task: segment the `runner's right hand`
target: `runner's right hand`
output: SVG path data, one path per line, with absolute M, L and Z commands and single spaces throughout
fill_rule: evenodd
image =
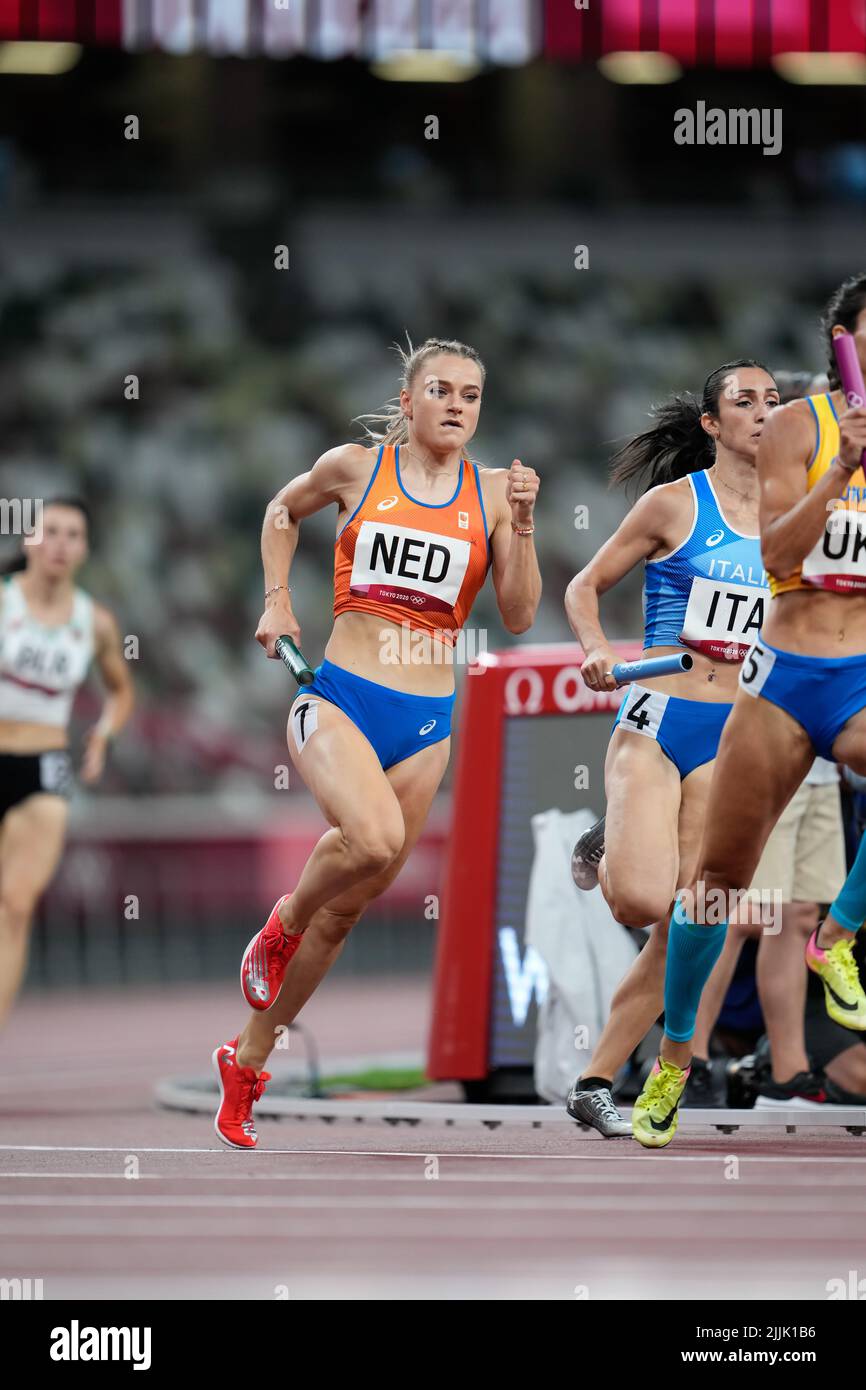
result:
M 594 649 L 587 654 L 581 668 L 581 672 L 584 682 L 593 691 L 613 691 L 616 687 L 616 682 L 612 674 L 612 667 L 618 659 L 617 655 L 611 647 L 604 645 Z
M 839 418 L 840 438 L 839 458 L 843 466 L 852 473 L 859 466 L 862 454 L 866 447 L 866 408 L 858 407 L 844 412 Z
M 259 621 L 255 636 L 256 640 L 265 648 L 268 657 L 276 659 L 275 642 L 281 635 L 288 635 L 296 644 L 300 646 L 300 628 L 293 614 L 288 598 L 284 598 L 279 601 L 267 605 Z

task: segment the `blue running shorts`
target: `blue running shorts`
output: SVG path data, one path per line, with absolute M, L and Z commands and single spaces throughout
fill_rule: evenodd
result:
M 401 692 L 358 676 L 326 660 L 315 671 L 315 681 L 303 687 L 292 706 L 291 725 L 296 747 L 300 751 L 317 726 L 316 696 L 340 708 L 352 721 L 370 742 L 384 770 L 406 759 L 424 747 L 450 737 L 454 694 L 438 697 Z
M 808 735 L 817 753 L 826 759 L 833 760 L 832 746 L 839 733 L 851 717 L 866 706 L 866 654 L 837 658 L 827 658 L 793 653 L 772 647 L 760 636 L 745 657 L 738 684 L 750 695 L 762 697 L 785 711 L 798 722 Z
M 614 725 L 656 740 L 664 753 L 675 764 L 682 780 L 697 767 L 715 758 L 725 721 L 732 707 L 731 703 L 694 701 L 675 697 L 634 684 L 621 704 Z

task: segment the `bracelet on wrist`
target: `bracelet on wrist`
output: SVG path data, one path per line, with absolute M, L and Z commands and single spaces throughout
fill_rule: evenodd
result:
M 511 524 L 512 531 L 516 534 L 524 536 L 533 534 L 535 529 L 534 523 L 525 528 L 518 526 L 512 519 Z
M 844 472 L 849 479 L 861 466 L 859 462 L 852 468 L 850 468 L 842 461 L 840 456 L 837 455 L 834 462 L 838 463 Z
M 287 593 L 291 593 L 291 586 L 280 584 L 278 584 L 265 591 L 265 601 L 272 594 L 281 589 L 285 589 Z

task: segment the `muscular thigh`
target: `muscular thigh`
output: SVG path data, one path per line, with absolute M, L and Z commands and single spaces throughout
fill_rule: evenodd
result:
M 374 830 L 402 835 L 403 818 L 398 798 L 369 741 L 341 709 L 318 696 L 314 698 L 301 695 L 294 703 L 288 719 L 287 740 L 292 762 L 316 800 L 323 814 L 332 826 L 339 827 L 349 836 L 362 836 Z
M 367 879 L 329 902 L 328 909 L 333 912 L 348 913 L 361 909 L 368 902 L 382 893 L 397 876 L 414 848 L 426 822 L 431 805 L 447 766 L 450 748 L 450 739 L 445 739 L 420 751 L 388 770 L 385 774 L 400 808 L 405 828 L 405 837 L 402 849 L 395 860 L 382 872 Z
M 68 816 L 68 804 L 64 797 L 46 793 L 37 793 L 26 798 L 7 812 L 0 826 L 0 890 L 6 900 L 25 910 L 32 910 L 53 876 L 62 853 Z
M 709 793 L 698 875 L 733 890 L 749 887 L 766 841 L 776 821 L 808 771 L 815 755 L 810 741 L 800 725 L 776 705 L 739 691 L 722 734 Z
M 689 884 L 697 870 L 714 767 L 714 761 L 697 766 L 683 781 L 681 789 L 681 801 L 678 821 L 679 867 L 677 887 L 683 887 Z
M 678 824 L 681 800 L 681 784 L 678 770 L 654 740 L 617 728 L 611 738 L 605 763 L 605 786 L 607 803 L 605 831 L 605 861 L 608 883 L 613 897 L 633 901 L 639 894 L 670 899 L 677 885 L 679 858 Z
M 866 775 L 866 709 L 859 711 L 847 721 L 834 742 L 832 750 L 834 759 L 841 764 L 846 764 L 861 776 Z

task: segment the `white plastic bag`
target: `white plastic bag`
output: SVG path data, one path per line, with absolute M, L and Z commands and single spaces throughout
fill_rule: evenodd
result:
M 584 1070 L 608 1016 L 612 994 L 637 954 L 637 944 L 629 931 L 614 920 L 599 887 L 588 893 L 577 889 L 571 875 L 571 855 L 578 837 L 598 819 L 588 810 L 565 813 L 553 808 L 532 817 L 535 852 L 528 889 L 525 940 L 543 957 L 549 973 L 549 990 L 539 1010 L 534 1069 L 535 1087 L 540 1096 L 552 1103 L 564 1102 L 576 1076 Z

